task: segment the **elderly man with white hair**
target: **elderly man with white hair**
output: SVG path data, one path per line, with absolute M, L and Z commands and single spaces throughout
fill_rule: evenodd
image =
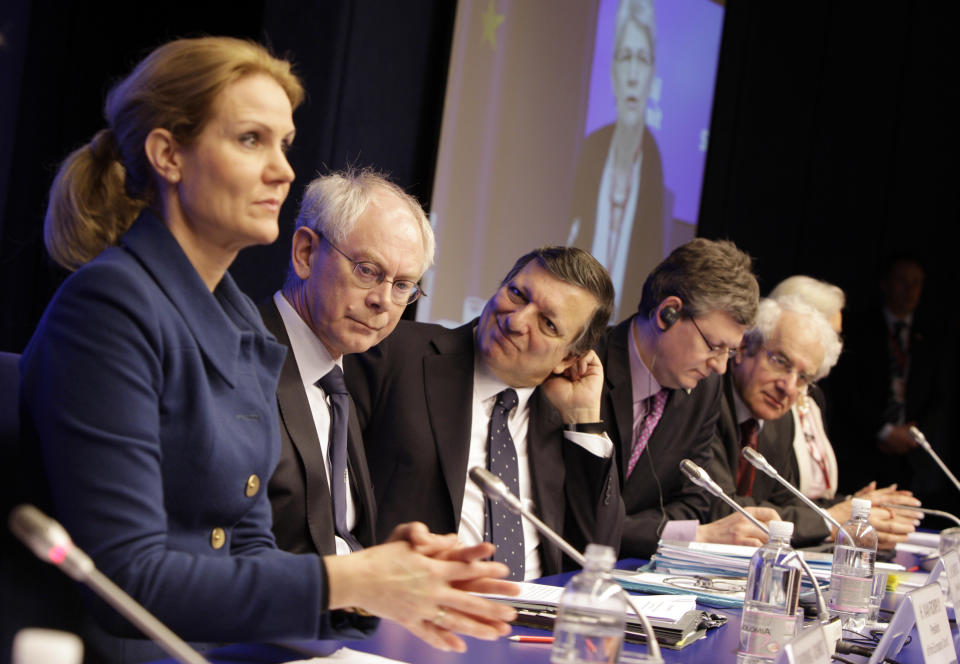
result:
M 796 297 L 761 300 L 756 326 L 747 331 L 725 377 L 724 393 L 709 472 L 722 488 L 743 506 L 763 506 L 775 509 L 783 520 L 795 522 L 794 544 L 800 546 L 820 542 L 832 533 L 824 520 L 778 483 L 757 471 L 742 458 L 741 449 L 748 446 L 758 450 L 787 480 L 795 483 L 797 478 L 791 463 L 794 422 L 789 410 L 809 384 L 828 373 L 839 357 L 841 346 L 838 336 L 822 314 Z M 713 507 L 714 518 L 730 513 L 730 507 L 718 502 Z
M 801 393 L 791 410 L 794 426 L 792 466 L 797 475 L 799 488 L 808 497 L 830 511 L 837 520 L 842 522 L 849 518 L 852 497 L 838 493 L 839 469 L 825 423 L 826 397 L 817 385 L 810 385 L 805 393 Z M 910 491 L 899 489 L 896 484 L 878 488 L 875 480 L 862 488 L 853 496 L 869 499 L 875 505 L 869 518 L 880 534 L 881 548 L 893 547 L 898 541 L 905 541 L 908 533 L 914 530 L 918 513 L 877 507 L 878 504 L 897 504 L 905 506 L 921 506 Z M 783 280 L 769 294 L 774 299 L 790 296 L 798 297 L 821 312 L 839 335 L 842 328 L 842 313 L 845 303 L 845 295 L 842 289 L 832 284 L 804 275 L 794 275 Z

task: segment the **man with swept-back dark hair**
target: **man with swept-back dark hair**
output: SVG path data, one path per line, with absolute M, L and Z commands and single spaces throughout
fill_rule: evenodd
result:
M 611 445 L 600 420 L 601 365 L 591 348 L 607 323 L 613 302 L 613 288 L 605 269 L 587 252 L 570 247 L 545 247 L 528 253 L 517 261 L 477 320 L 453 330 L 434 325 L 401 321 L 393 335 L 364 354 L 346 357 L 348 387 L 357 407 L 378 505 L 377 533 L 387 533 L 398 523 L 419 519 L 437 532 L 458 532 L 462 542 L 494 541 L 498 548 L 495 558 L 509 565 L 515 579 L 532 578 L 562 570 L 561 551 L 516 516 L 503 515 L 467 477 L 468 469 L 480 465 L 496 473 L 549 525 L 565 535 L 578 549 L 593 541 L 618 546 L 623 515 Z

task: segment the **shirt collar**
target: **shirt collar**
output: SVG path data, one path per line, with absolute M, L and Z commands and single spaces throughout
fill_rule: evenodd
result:
M 299 372 L 304 383 L 312 385 L 329 372 L 336 365 L 342 367 L 342 356 L 335 361 L 323 343 L 319 340 L 311 329 L 287 300 L 279 290 L 273 297 L 287 332 Z
M 905 323 L 908 328 L 912 326 L 913 312 L 902 318 L 897 317 L 885 307 L 883 309 L 883 314 L 889 329 L 893 329 L 894 324 L 898 322 Z
M 634 316 L 630 325 L 628 349 L 632 387 L 633 403 L 643 401 L 659 392 L 661 387 L 643 361 L 636 343 L 636 338 L 639 333 L 638 324 L 638 317 Z
M 474 396 L 481 403 L 495 396 L 510 386 L 495 376 L 483 361 L 478 352 L 474 353 Z M 525 409 L 532 394 L 536 387 L 514 387 L 518 397 L 518 403 L 514 412 L 520 412 Z
M 762 430 L 764 424 L 764 420 L 755 417 L 747 406 L 743 401 L 740 396 L 737 389 L 734 389 L 733 394 L 737 420 L 737 424 L 741 425 L 749 419 L 756 419 L 758 423 L 758 428 Z

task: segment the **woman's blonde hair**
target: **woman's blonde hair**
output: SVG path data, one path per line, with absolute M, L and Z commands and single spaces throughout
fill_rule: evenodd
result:
M 106 99 L 105 114 L 108 127 L 95 135 L 90 143 L 71 153 L 63 162 L 51 188 L 44 226 L 44 240 L 50 256 L 67 269 L 74 270 L 91 260 L 107 247 L 116 244 L 143 208 L 153 203 L 156 196 L 154 173 L 145 153 L 145 142 L 149 133 L 156 128 L 168 129 L 181 145 L 188 146 L 194 141 L 211 117 L 214 101 L 226 86 L 246 76 L 261 73 L 271 76 L 285 92 L 294 109 L 303 101 L 304 91 L 289 62 L 275 57 L 257 43 L 229 37 L 205 37 L 172 41 L 154 50 L 124 79 L 112 88 Z

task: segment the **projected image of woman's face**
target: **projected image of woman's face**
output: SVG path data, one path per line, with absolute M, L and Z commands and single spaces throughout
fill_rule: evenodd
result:
M 612 69 L 613 90 L 617 100 L 618 124 L 635 125 L 643 122 L 647 99 L 650 92 L 654 71 L 654 58 L 653 45 L 647 28 L 629 19 L 623 28 L 615 48 Z

